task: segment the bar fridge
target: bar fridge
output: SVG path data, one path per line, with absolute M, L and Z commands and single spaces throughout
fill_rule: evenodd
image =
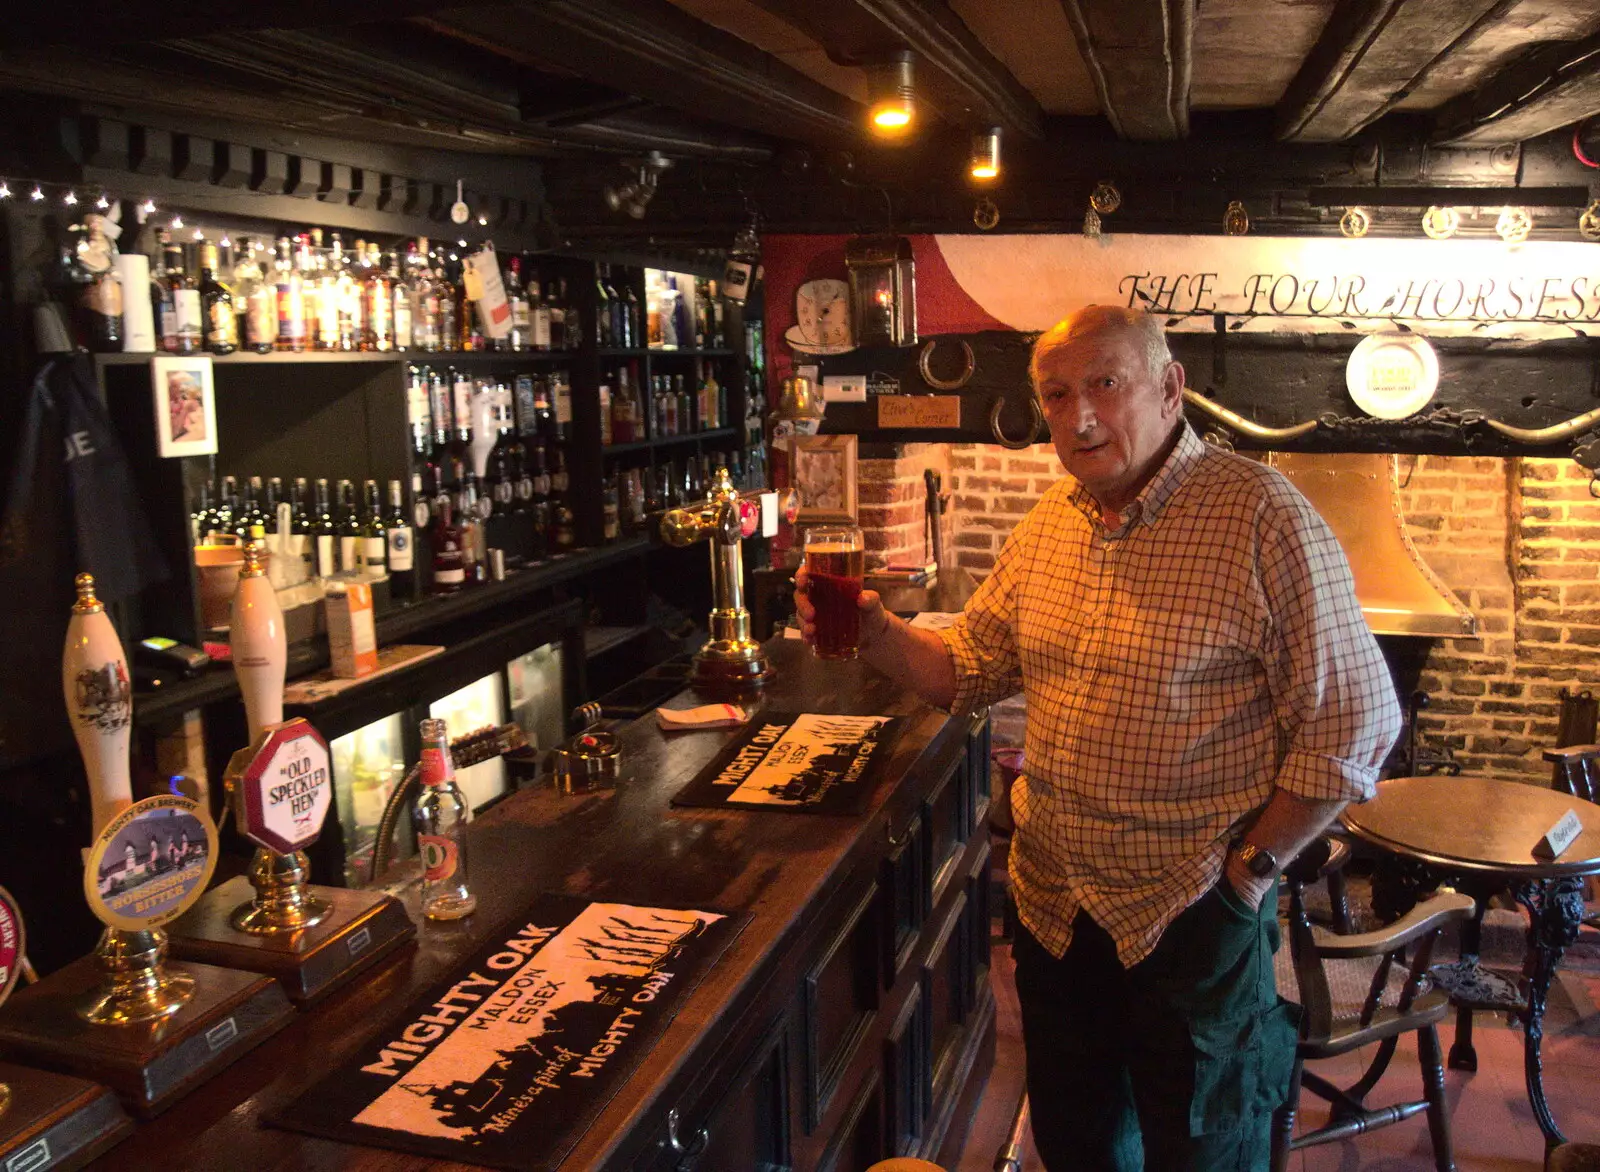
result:
M 388 800 L 420 753 L 419 724 L 426 716 L 446 719 L 453 739 L 487 726 L 515 721 L 535 748 L 550 749 L 565 736 L 565 716 L 583 695 L 581 604 L 575 601 L 544 610 L 459 643 L 411 667 L 361 683 L 310 705 L 286 705 L 286 716 L 305 716 L 330 743 L 336 801 L 317 843 L 309 850 L 314 882 L 351 887 L 373 885 L 371 870 L 379 821 Z M 475 814 L 487 809 L 510 793 L 512 781 L 503 761 L 498 758 L 458 769 L 458 781 Z M 407 810 L 398 819 L 392 858 L 405 859 L 414 851 Z

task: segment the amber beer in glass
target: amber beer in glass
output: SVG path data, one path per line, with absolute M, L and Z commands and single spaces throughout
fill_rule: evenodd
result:
M 860 624 L 857 600 L 863 586 L 864 558 L 862 535 L 858 528 L 846 525 L 813 528 L 806 531 L 805 550 L 809 598 L 816 611 L 813 649 L 818 657 L 824 659 L 855 659 L 858 653 Z

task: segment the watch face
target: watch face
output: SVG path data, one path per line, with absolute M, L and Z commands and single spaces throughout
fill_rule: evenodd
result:
M 1265 878 L 1271 875 L 1276 869 L 1276 861 L 1270 852 L 1247 843 L 1241 850 L 1241 858 L 1250 872 L 1257 877 Z

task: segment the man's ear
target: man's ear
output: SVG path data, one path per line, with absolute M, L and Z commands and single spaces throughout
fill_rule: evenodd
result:
M 1182 393 L 1186 385 L 1185 372 L 1180 362 L 1172 361 L 1167 364 L 1163 375 L 1161 391 L 1161 397 L 1163 413 L 1169 415 L 1182 410 Z

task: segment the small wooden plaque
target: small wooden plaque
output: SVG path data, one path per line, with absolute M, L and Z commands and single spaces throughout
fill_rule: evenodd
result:
M 133 1124 L 109 1089 L 80 1079 L 0 1062 L 0 1080 L 10 1089 L 10 1104 L 0 1119 L 0 1168 L 10 1172 L 53 1172 L 78 1169 L 126 1138 L 133 1130 Z
M 280 981 L 289 999 L 301 1007 L 321 999 L 416 938 L 415 926 L 399 901 L 387 894 L 316 886 L 306 890 L 331 906 L 329 916 L 307 929 L 278 935 L 256 935 L 235 930 L 230 919 L 234 910 L 254 899 L 254 889 L 242 875 L 211 889 L 194 908 L 168 927 L 170 952 L 175 957 L 265 974 Z
M 101 982 L 93 957 L 84 957 L 14 995 L 0 1013 L 0 1046 L 10 1055 L 46 1068 L 86 1077 L 112 1088 L 140 1117 L 151 1118 L 174 1104 L 180 1097 L 293 1020 L 294 1012 L 279 984 L 264 976 L 198 964 L 168 965 L 193 976 L 194 994 L 181 1010 L 167 1019 L 132 1025 L 98 1026 L 83 1020 L 77 1011 Z
M 877 414 L 877 427 L 882 428 L 926 428 L 957 429 L 961 428 L 961 399 L 957 395 L 887 395 L 876 398 Z

